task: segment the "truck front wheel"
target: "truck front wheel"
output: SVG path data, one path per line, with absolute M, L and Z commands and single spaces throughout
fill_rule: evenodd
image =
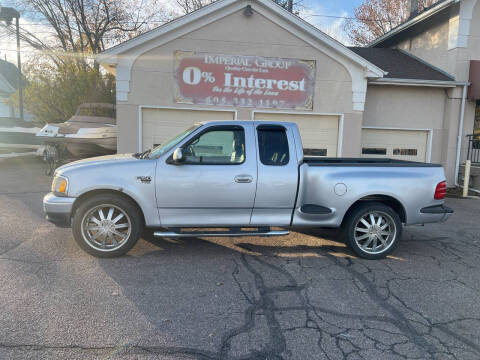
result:
M 368 259 L 377 259 L 384 258 L 394 250 L 400 240 L 402 231 L 402 223 L 397 213 L 391 208 L 381 203 L 373 202 L 368 202 L 353 209 L 348 216 L 344 225 L 345 236 L 347 243 L 358 256 Z
M 79 246 L 84 250 L 90 254 L 99 257 L 115 257 L 123 255 L 129 251 L 135 244 L 141 235 L 143 224 L 137 205 L 128 199 L 113 195 L 104 194 L 89 198 L 81 203 L 74 214 L 72 226 L 74 237 Z

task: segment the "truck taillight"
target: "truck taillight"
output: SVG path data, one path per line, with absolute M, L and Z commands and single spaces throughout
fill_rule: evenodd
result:
M 438 183 L 436 187 L 434 195 L 434 199 L 439 200 L 441 200 L 445 198 L 447 188 L 446 183 L 446 181 L 441 181 L 443 182 Z

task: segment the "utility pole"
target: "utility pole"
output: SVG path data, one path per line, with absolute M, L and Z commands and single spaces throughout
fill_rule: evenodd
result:
M 19 106 L 20 118 L 23 122 L 24 118 L 23 99 L 23 86 L 21 64 L 20 42 L 19 23 L 20 13 L 13 8 L 9 7 L 0 7 L 0 21 L 5 21 L 7 25 L 11 25 L 13 19 L 16 19 L 16 28 L 17 60 L 17 76 L 19 95 Z
M 17 52 L 17 58 L 18 78 L 19 100 L 19 106 L 20 118 L 23 122 L 24 120 L 24 115 L 23 94 L 23 80 L 21 64 L 20 40 L 19 25 L 19 17 L 20 16 L 16 17 L 16 22 Z

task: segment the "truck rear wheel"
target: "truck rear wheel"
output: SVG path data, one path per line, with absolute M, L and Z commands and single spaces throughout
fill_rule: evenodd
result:
M 74 215 L 72 226 L 74 237 L 79 246 L 84 250 L 90 254 L 99 257 L 116 257 L 126 254 L 135 244 L 141 235 L 143 222 L 136 204 L 129 200 L 119 196 L 103 194 L 88 199 L 81 203 Z
M 399 216 L 393 209 L 381 203 L 373 202 L 368 202 L 357 207 L 350 213 L 344 225 L 344 230 L 347 243 L 358 256 L 367 259 L 380 259 L 385 257 L 393 251 L 401 238 L 402 228 L 402 224 Z

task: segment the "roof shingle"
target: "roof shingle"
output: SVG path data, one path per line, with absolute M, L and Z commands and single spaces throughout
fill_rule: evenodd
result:
M 385 48 L 350 47 L 351 50 L 388 73 L 385 78 L 407 79 L 420 80 L 454 81 L 453 77 L 439 70 L 433 66 L 407 53 L 397 49 Z

